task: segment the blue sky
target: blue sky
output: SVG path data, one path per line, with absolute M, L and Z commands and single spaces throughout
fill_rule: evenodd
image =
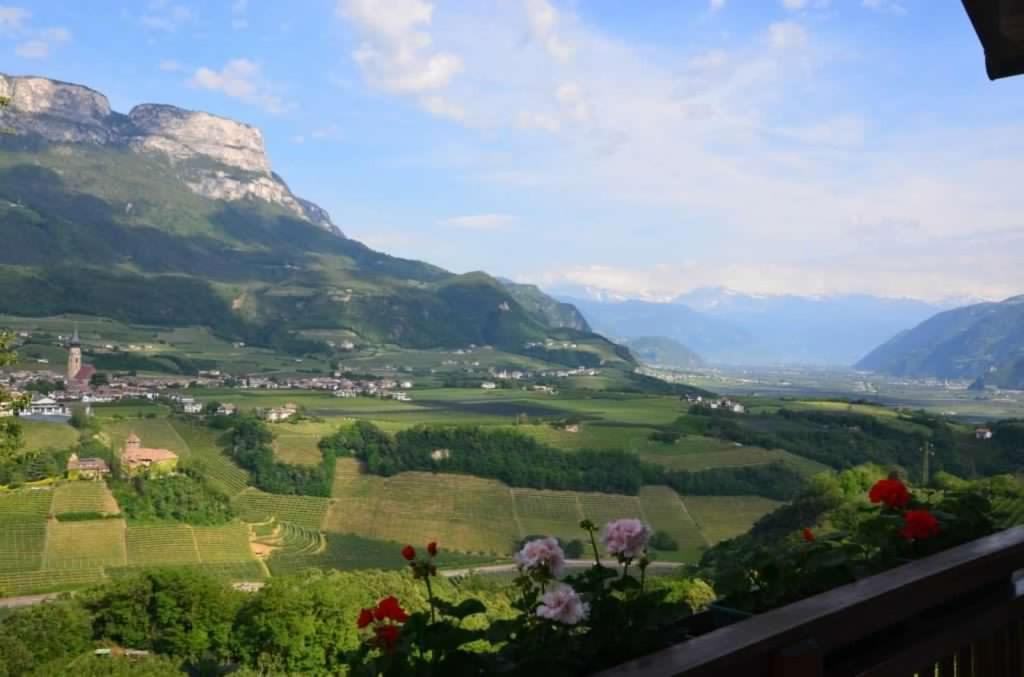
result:
M 959 2 L 914 0 L 308 0 L 287 4 L 259 0 L 54 3 L 1 0 L 0 31 L 0 72 L 41 75 L 86 84 L 106 93 L 117 111 L 144 102 L 171 103 L 247 121 L 263 129 L 271 163 L 297 193 L 324 206 L 346 233 L 388 253 L 424 259 L 460 272 L 478 269 L 555 288 L 586 287 L 634 297 L 665 299 L 699 286 L 720 285 L 755 293 L 868 293 L 935 299 L 962 297 L 998 298 L 1024 292 L 1024 191 L 1019 190 L 1024 78 L 988 82 L 979 45 Z

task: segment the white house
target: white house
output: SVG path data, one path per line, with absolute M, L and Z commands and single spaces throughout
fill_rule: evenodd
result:
M 27 410 L 29 416 L 55 416 L 70 417 L 70 412 L 66 406 L 49 397 L 42 397 L 31 402 Z
M 192 400 L 188 401 L 183 401 L 183 409 L 184 413 L 189 414 L 200 414 L 203 409 L 203 403 Z
M 981 440 L 988 440 L 992 439 L 994 435 L 992 430 L 990 428 L 980 427 L 975 430 L 976 439 Z
M 494 382 L 486 381 L 481 384 L 481 388 L 487 390 L 493 390 L 497 388 L 497 386 Z

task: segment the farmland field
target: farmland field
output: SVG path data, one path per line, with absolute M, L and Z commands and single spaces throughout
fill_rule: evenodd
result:
M 125 522 L 120 519 L 104 519 L 100 520 L 61 522 L 53 520 L 49 523 L 43 560 L 43 569 L 92 569 L 107 566 L 124 566 L 127 562 L 125 535 Z
M 264 522 L 274 518 L 280 521 L 287 521 L 302 527 L 316 530 L 320 529 L 322 520 L 327 509 L 328 502 L 326 498 L 303 496 L 288 496 L 269 494 L 253 488 L 248 488 L 233 499 L 232 503 L 241 518 L 248 522 Z
M 118 505 L 105 482 L 83 480 L 67 482 L 57 485 L 53 491 L 53 499 L 50 511 L 55 515 L 78 512 L 89 512 L 111 514 L 116 514 L 120 512 Z
M 273 445 L 275 456 L 281 462 L 300 465 L 317 465 L 322 461 L 318 443 L 322 435 L 305 433 L 277 433 Z
M 746 532 L 758 518 L 780 506 L 780 502 L 760 497 L 750 496 L 692 496 L 685 498 L 685 505 L 699 528 L 710 544 L 734 537 Z
M 22 430 L 23 440 L 23 450 L 30 451 L 48 448 L 63 449 L 70 447 L 78 440 L 78 432 L 68 424 L 29 420 L 23 419 L 19 421 Z
M 724 526 L 713 520 L 709 522 L 711 533 L 703 533 L 701 523 L 688 508 L 690 499 L 684 502 L 668 487 L 645 487 L 638 497 L 596 493 L 511 489 L 500 482 L 467 476 L 408 472 L 387 478 L 362 474 L 352 459 L 338 459 L 332 500 L 323 524 L 327 534 L 352 534 L 374 539 L 407 542 L 436 539 L 457 551 L 509 555 L 515 543 L 527 535 L 549 534 L 568 540 L 585 537 L 578 524 L 585 516 L 599 525 L 613 519 L 632 516 L 648 520 L 655 529 L 665 530 L 681 544 L 678 551 L 657 554 L 663 559 L 695 560 L 702 546 L 722 539 L 722 533 L 732 528 L 746 530 L 754 520 L 779 503 L 752 498 L 737 511 L 731 503 L 721 506 L 729 512 Z
M 205 479 L 228 496 L 233 496 L 245 489 L 249 477 L 248 472 L 236 465 L 219 446 L 216 432 L 208 429 L 190 425 L 189 423 L 173 420 L 172 425 L 179 438 L 186 444 L 188 451 L 184 457 L 186 463 L 200 470 Z
M 640 454 L 642 459 L 676 470 L 697 471 L 719 467 L 732 467 L 762 465 L 774 462 L 783 462 L 805 475 L 810 476 L 830 469 L 823 464 L 780 449 L 766 449 L 758 447 L 742 446 L 721 440 L 691 436 L 680 440 L 678 444 L 663 444 L 659 449 Z M 690 450 L 698 446 L 703 448 L 698 451 Z

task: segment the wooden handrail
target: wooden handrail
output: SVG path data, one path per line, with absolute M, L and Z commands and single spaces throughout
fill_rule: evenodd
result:
M 822 666 L 832 657 L 872 638 L 885 629 L 899 635 L 901 647 L 918 646 L 914 655 L 903 657 L 923 665 L 941 659 L 943 647 L 952 652 L 957 646 L 937 647 L 926 657 L 924 646 L 947 630 L 956 629 L 963 642 L 972 642 L 971 629 L 959 622 L 1009 623 L 1024 617 L 1024 604 L 1011 579 L 1014 572 L 1024 568 L 1024 525 L 979 539 L 891 570 L 717 630 L 599 673 L 599 677 L 700 677 L 714 675 L 746 677 L 839 674 L 913 674 L 913 670 L 902 673 L 873 671 L 873 665 L 851 668 L 873 652 L 865 646 L 862 654 L 835 661 L 826 673 Z M 876 667 L 896 658 L 902 649 L 892 648 L 888 654 L 874 657 Z M 878 640 L 875 647 L 886 643 Z

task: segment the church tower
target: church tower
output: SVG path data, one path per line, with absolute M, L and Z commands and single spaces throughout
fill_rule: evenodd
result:
M 69 351 L 67 367 L 67 379 L 69 383 L 74 380 L 75 376 L 78 374 L 82 367 L 82 359 L 80 341 L 76 326 L 69 345 Z

